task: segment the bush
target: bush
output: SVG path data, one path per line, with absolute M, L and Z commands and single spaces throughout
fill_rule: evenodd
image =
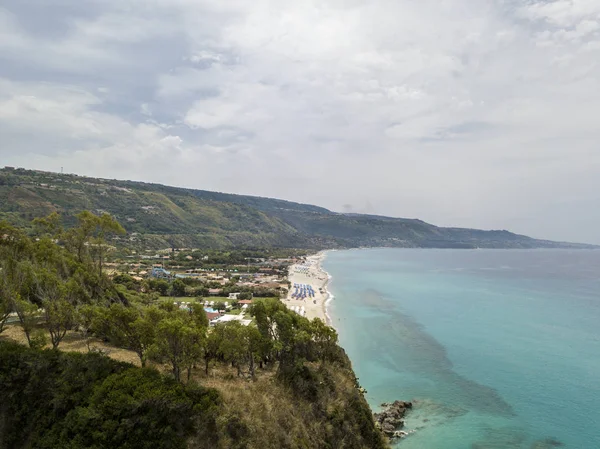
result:
M 194 386 L 184 386 L 154 370 L 137 368 L 125 363 L 117 362 L 97 354 L 63 353 L 49 350 L 37 351 L 16 344 L 1 342 L 0 347 L 0 394 L 2 398 L 0 409 L 0 421 L 4 425 L 0 439 L 0 448 L 13 449 L 33 447 L 42 449 L 59 448 L 185 448 L 187 438 L 198 430 L 205 434 L 206 447 L 213 447 L 217 436 L 215 432 L 220 400 L 217 391 Z

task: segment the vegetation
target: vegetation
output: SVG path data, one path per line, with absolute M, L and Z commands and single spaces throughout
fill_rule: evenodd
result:
M 13 449 L 36 447 L 40 449 L 69 448 L 187 448 L 186 441 L 192 436 L 202 434 L 195 447 L 212 449 L 217 433 L 215 429 L 220 400 L 218 392 L 191 384 L 187 386 L 161 375 L 155 370 L 138 368 L 92 353 L 85 354 L 65 353 L 50 350 L 35 351 L 13 343 L 0 343 L 0 392 L 3 398 L 0 413 L 2 428 L 0 435 L 0 448 Z
M 368 246 L 473 248 L 477 247 L 508 248 L 555 247 L 556 243 L 536 240 L 504 231 L 483 231 L 468 229 L 442 228 L 417 220 L 355 214 L 339 214 L 320 207 L 267 198 L 261 198 L 171 187 L 145 183 L 100 179 L 20 169 L 14 170 L 0 170 L 0 216 L 14 225 L 26 227 L 31 219 L 60 211 L 69 227 L 75 225 L 77 214 L 88 208 L 99 214 L 106 211 L 123 222 L 129 237 L 110 241 L 138 249 L 175 247 L 202 248 L 331 248 Z
M 14 312 L 29 348 L 0 341 L 0 448 L 144 448 L 148 447 L 273 448 L 385 448 L 385 440 L 375 426 L 368 406 L 362 395 L 347 357 L 337 343 L 337 332 L 317 319 L 311 321 L 290 311 L 276 298 L 255 299 L 249 310 L 250 324 L 234 321 L 210 326 L 202 304 L 193 301 L 189 308 L 181 309 L 171 301 L 160 301 L 156 293 L 145 291 L 125 276 L 115 276 L 117 283 L 102 269 L 110 234 L 122 233 L 120 225 L 108 215 L 97 216 L 85 211 L 79 214 L 75 225 L 65 230 L 57 213 L 35 221 L 32 236 L 4 222 L 0 228 L 0 318 Z M 89 341 L 92 335 L 114 346 L 135 352 L 141 367 L 115 362 L 93 351 Z M 76 334 L 87 343 L 87 354 L 66 354 L 58 351 L 67 336 Z M 189 286 L 173 281 L 169 288 L 180 293 Z M 270 407 L 266 411 L 256 404 Z

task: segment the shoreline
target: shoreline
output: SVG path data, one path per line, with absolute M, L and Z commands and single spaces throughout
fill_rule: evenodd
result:
M 291 284 L 287 297 L 283 299 L 285 305 L 289 308 L 296 311 L 309 319 L 318 318 L 328 325 L 333 327 L 331 318 L 328 313 L 327 306 L 334 297 L 327 288 L 331 277 L 322 267 L 322 261 L 326 258 L 327 251 L 319 251 L 318 253 L 308 256 L 304 263 L 291 265 L 288 274 L 288 279 Z M 314 297 L 298 298 L 293 298 L 294 288 L 294 284 L 313 287 Z

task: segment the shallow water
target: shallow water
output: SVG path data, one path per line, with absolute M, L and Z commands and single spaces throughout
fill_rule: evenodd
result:
M 340 335 L 340 342 L 347 351 L 372 406 L 395 399 L 418 399 L 415 410 L 406 421 L 406 429 L 416 431 L 398 444 L 399 448 L 416 449 L 551 448 L 600 449 L 600 251 L 534 250 L 447 250 L 373 249 L 329 252 L 323 265 L 333 278 L 329 288 L 334 295 L 329 312 Z

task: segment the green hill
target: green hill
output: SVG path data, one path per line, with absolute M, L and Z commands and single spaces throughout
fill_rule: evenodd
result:
M 0 217 L 15 225 L 27 227 L 32 219 L 57 211 L 62 214 L 67 224 L 74 223 L 74 215 L 84 209 L 98 213 L 107 212 L 115 216 L 128 231 L 127 245 L 162 248 L 171 246 L 216 248 L 247 247 L 343 248 L 367 246 L 394 247 L 517 248 L 558 247 L 587 247 L 582 245 L 542 241 L 504 231 L 486 231 L 467 229 L 438 227 L 419 220 L 355 214 L 339 214 L 320 207 L 281 200 L 173 187 L 149 183 L 103 179 L 30 170 L 5 168 L 0 170 Z

